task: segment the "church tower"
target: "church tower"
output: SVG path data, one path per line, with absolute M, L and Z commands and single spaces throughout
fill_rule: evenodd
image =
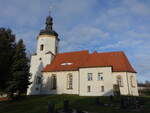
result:
M 55 55 L 56 53 L 57 55 L 58 49 L 58 41 L 59 43 L 58 34 L 53 30 L 52 26 L 53 28 L 53 18 L 50 16 L 48 16 L 46 20 L 46 21 L 45 25 L 46 23 L 45 29 L 41 30 L 39 36 L 37 38 L 38 42 L 37 47 L 37 54 L 44 54 L 48 52 L 50 52 Z
M 51 16 L 47 16 L 45 25 L 46 23 L 45 29 L 42 29 L 37 37 L 37 49 L 35 54 L 33 56 L 32 54 L 30 68 L 31 77 L 30 81 L 33 83 L 29 86 L 27 93 L 29 95 L 34 95 L 41 94 L 42 90 L 41 92 L 43 86 L 42 85 L 42 71 L 43 69 L 46 65 L 51 63 L 54 57 L 58 52 L 58 46 L 59 40 L 58 35 L 53 29 L 53 18 Z

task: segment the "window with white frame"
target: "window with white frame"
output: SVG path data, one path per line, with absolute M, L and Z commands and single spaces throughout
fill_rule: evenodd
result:
M 98 73 L 98 80 L 103 80 L 103 73 Z
M 73 77 L 71 73 L 70 72 L 67 76 L 67 89 L 73 89 Z
M 87 92 L 91 92 L 91 86 L 87 86 Z
M 93 74 L 92 73 L 88 73 L 88 81 L 90 81 L 94 78 L 92 78 Z
M 119 76 L 121 75 L 117 76 L 117 84 L 120 86 L 118 87 L 123 87 L 123 80 L 121 76 Z

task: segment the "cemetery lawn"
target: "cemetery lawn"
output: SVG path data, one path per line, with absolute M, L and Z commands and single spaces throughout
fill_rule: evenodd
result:
M 115 97 L 115 102 L 111 102 L 109 97 L 99 97 L 101 102 L 107 103 L 105 104 L 111 103 L 115 106 L 113 107 L 100 106 L 96 104 L 95 99 L 97 97 L 82 97 L 75 95 L 51 95 L 49 96 L 28 96 L 23 98 L 23 99 L 15 101 L 6 101 L 0 102 L 0 113 L 47 113 L 47 109 L 48 101 L 52 102 L 50 103 L 55 103 L 56 109 L 62 109 L 63 107 L 63 101 L 65 100 L 69 100 L 70 106 L 70 107 L 75 109 L 75 108 L 90 112 L 91 113 L 150 113 L 150 97 L 142 97 L 142 100 L 143 98 L 145 102 L 143 106 L 142 107 L 141 111 L 137 110 L 121 109 L 119 107 L 119 97 Z

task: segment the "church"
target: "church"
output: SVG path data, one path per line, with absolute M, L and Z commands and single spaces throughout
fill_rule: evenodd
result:
M 136 77 L 136 72 L 130 63 L 127 57 L 123 51 L 113 52 L 105 52 L 101 53 L 94 51 L 93 53 L 89 53 L 88 50 L 78 51 L 73 52 L 59 53 L 59 42 L 60 40 L 57 33 L 53 29 L 53 19 L 50 15 L 46 19 L 46 25 L 44 29 L 42 29 L 37 37 L 37 48 L 36 53 L 32 55 L 31 59 L 30 70 L 31 76 L 30 81 L 33 83 L 29 87 L 27 91 L 27 95 L 38 95 L 61 94 L 75 94 L 81 96 L 99 96 L 122 95 L 129 95 L 138 96 L 137 82 Z

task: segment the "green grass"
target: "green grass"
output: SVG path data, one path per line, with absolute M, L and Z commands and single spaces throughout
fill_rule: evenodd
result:
M 140 112 L 146 113 L 150 113 L 150 97 L 142 97 L 143 100 L 144 98 L 145 103 L 141 112 L 132 110 L 114 109 L 116 107 L 108 107 L 100 106 L 96 105 L 95 100 L 96 97 L 82 97 L 75 95 L 52 95 L 48 96 L 29 96 L 19 101 L 11 101 L 0 102 L 0 113 L 47 113 L 47 107 L 49 100 L 51 103 L 55 103 L 56 108 L 58 109 L 62 109 L 63 107 L 63 101 L 65 100 L 69 100 L 70 106 L 72 108 L 76 108 L 81 109 L 87 111 L 99 113 L 142 113 Z M 107 103 L 112 103 L 112 102 L 110 102 L 109 97 L 99 97 L 101 102 Z M 120 98 L 116 97 L 114 102 L 113 103 L 113 105 L 117 106 L 119 103 L 119 99 Z

